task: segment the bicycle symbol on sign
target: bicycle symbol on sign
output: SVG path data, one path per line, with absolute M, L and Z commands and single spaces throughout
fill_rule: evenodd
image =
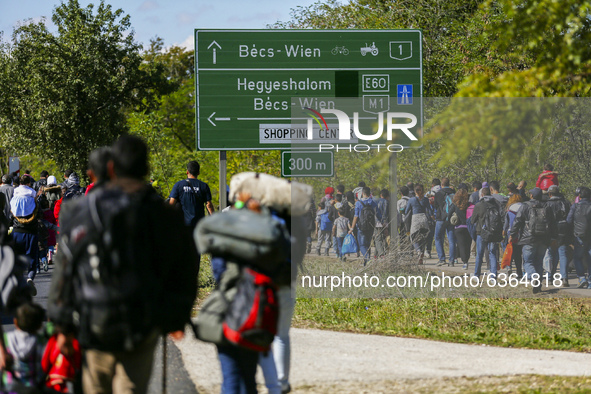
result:
M 367 44 L 367 42 L 365 47 L 361 47 L 360 52 L 361 50 L 361 55 L 364 56 L 368 53 L 370 53 L 374 56 L 377 56 L 379 52 L 378 48 L 375 45 L 375 41 L 374 43 L 373 41 L 372 46 L 368 46 Z
M 331 50 L 332 55 L 342 54 L 346 56 L 347 55 L 349 54 L 349 50 L 344 46 L 340 47 L 338 46 L 334 46 L 336 47 Z

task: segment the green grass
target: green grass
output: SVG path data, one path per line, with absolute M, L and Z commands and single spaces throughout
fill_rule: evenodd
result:
M 412 393 L 423 394 L 436 393 L 440 394 L 505 393 L 531 394 L 544 393 L 560 394 L 565 393 L 591 393 L 591 378 L 587 377 L 553 376 L 527 375 L 510 376 L 443 378 L 414 379 L 390 381 L 372 381 L 337 383 L 317 385 L 304 385 L 294 387 L 298 393 L 331 393 L 335 392 L 342 393 Z
M 552 299 L 513 299 L 414 298 L 406 299 L 297 299 L 294 326 L 301 327 L 429 339 L 459 343 L 483 344 L 506 347 L 565 350 L 591 352 L 591 300 L 566 298 Z

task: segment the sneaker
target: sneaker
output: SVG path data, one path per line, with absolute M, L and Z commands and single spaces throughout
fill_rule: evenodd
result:
M 42 261 L 43 270 L 46 272 L 48 272 L 48 260 L 45 258 L 43 258 Z
M 563 280 L 562 282 L 562 286 L 560 287 L 566 287 L 564 288 L 570 287 L 570 286 L 567 280 Z
M 579 280 L 579 284 L 577 288 L 588 288 L 589 284 L 587 280 L 584 278 L 580 278 Z
M 317 255 L 320 256 L 321 256 L 321 251 L 319 250 L 317 250 Z
M 426 258 L 430 258 L 430 257 L 429 253 L 425 251 L 423 254 L 423 257 Z
M 287 385 L 282 384 L 281 390 L 281 394 L 286 394 L 291 392 L 291 388 L 290 384 L 285 384 Z
M 468 264 L 465 264 L 462 266 L 463 270 L 468 270 Z
M 445 265 L 446 265 L 448 264 L 444 261 L 440 260 L 440 261 L 435 265 L 439 267 Z
M 449 265 L 450 267 L 454 267 L 455 266 L 455 262 L 457 261 L 454 260 L 452 261 L 451 261 Z
M 345 262 L 346 261 L 346 257 L 342 257 L 342 261 Z
M 35 285 L 32 279 L 30 278 L 27 279 L 27 284 L 30 288 L 30 292 L 32 296 L 36 296 L 37 294 L 37 290 Z
M 542 288 L 542 286 L 540 285 L 538 286 L 534 286 L 532 289 L 533 294 L 537 294 L 541 292 Z

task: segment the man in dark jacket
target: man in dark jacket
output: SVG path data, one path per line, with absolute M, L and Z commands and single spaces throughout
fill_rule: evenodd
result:
M 83 393 L 109 392 L 146 392 L 153 362 L 155 348 L 160 334 L 173 333 L 175 337 L 180 338 L 190 318 L 197 289 L 198 257 L 189 229 L 183 225 L 181 213 L 165 203 L 145 181 L 148 170 L 148 148 L 142 140 L 133 136 L 122 136 L 113 146 L 113 159 L 108 163 L 110 182 L 87 196 L 65 202 L 60 217 L 60 247 L 52 280 L 48 302 L 48 314 L 58 329 L 58 340 L 68 349 L 75 334 L 85 350 L 85 361 L 82 373 Z
M 40 172 L 40 178 L 38 181 L 34 182 L 33 186 L 32 186 L 34 190 L 38 192 L 41 187 L 43 187 L 47 186 L 47 178 L 49 175 L 48 171 L 44 170 Z
M 487 216 L 490 210 L 492 210 L 502 217 L 503 210 L 498 201 L 491 196 L 490 188 L 484 186 L 480 191 L 484 197 L 475 206 L 470 221 L 474 224 L 477 236 L 476 243 L 477 252 L 474 276 L 481 277 L 481 268 L 483 263 L 485 251 L 488 249 L 490 264 L 491 277 L 496 278 L 497 274 L 498 250 L 498 241 L 483 232 L 483 228 L 485 228 L 488 221 Z M 500 237 L 502 238 L 502 225 Z
M 548 250 L 551 260 L 551 276 L 553 281 L 559 262 L 560 262 L 560 274 L 563 287 L 569 287 L 567 268 L 568 261 L 567 256 L 567 246 L 571 244 L 572 240 L 572 228 L 566 221 L 570 208 L 570 204 L 560 193 L 558 185 L 553 185 L 548 188 L 549 200 L 546 204 L 552 209 L 557 223 L 557 229 L 556 248 L 550 247 Z
M 446 257 L 444 247 L 444 237 L 446 233 L 449 244 L 449 258 L 450 266 L 454 266 L 456 256 L 455 245 L 456 242 L 454 232 L 454 228 L 446 221 L 447 215 L 446 205 L 451 204 L 451 201 L 455 192 L 450 186 L 450 180 L 447 178 L 441 178 L 441 188 L 435 195 L 436 218 L 435 237 L 435 243 L 439 261 L 437 265 L 441 266 L 446 264 Z
M 518 244 L 523 246 L 522 252 L 523 256 L 523 266 L 528 278 L 532 283 L 532 289 L 534 294 L 541 292 L 541 280 L 543 273 L 543 261 L 546 251 L 551 244 L 551 240 L 557 238 L 557 227 L 554 215 L 553 210 L 542 202 L 543 194 L 540 188 L 535 188 L 530 191 L 530 200 L 524 203 L 517 214 L 510 232 L 509 243 L 516 237 L 518 240 Z
M 582 186 L 580 193 L 580 201 L 572 206 L 567 217 L 567 223 L 573 225 L 574 243 L 574 263 L 576 272 L 579 279 L 579 288 L 589 288 L 589 282 L 586 276 L 589 268 L 589 257 L 591 254 L 591 189 Z

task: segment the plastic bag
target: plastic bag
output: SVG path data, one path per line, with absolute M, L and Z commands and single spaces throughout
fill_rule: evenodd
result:
M 358 252 L 358 246 L 354 236 L 351 234 L 347 234 L 344 239 L 341 251 L 342 254 L 353 254 Z
M 503 269 L 510 266 L 511 264 L 512 255 L 513 251 L 513 245 L 512 243 L 508 243 L 504 252 L 501 264 L 501 269 Z

